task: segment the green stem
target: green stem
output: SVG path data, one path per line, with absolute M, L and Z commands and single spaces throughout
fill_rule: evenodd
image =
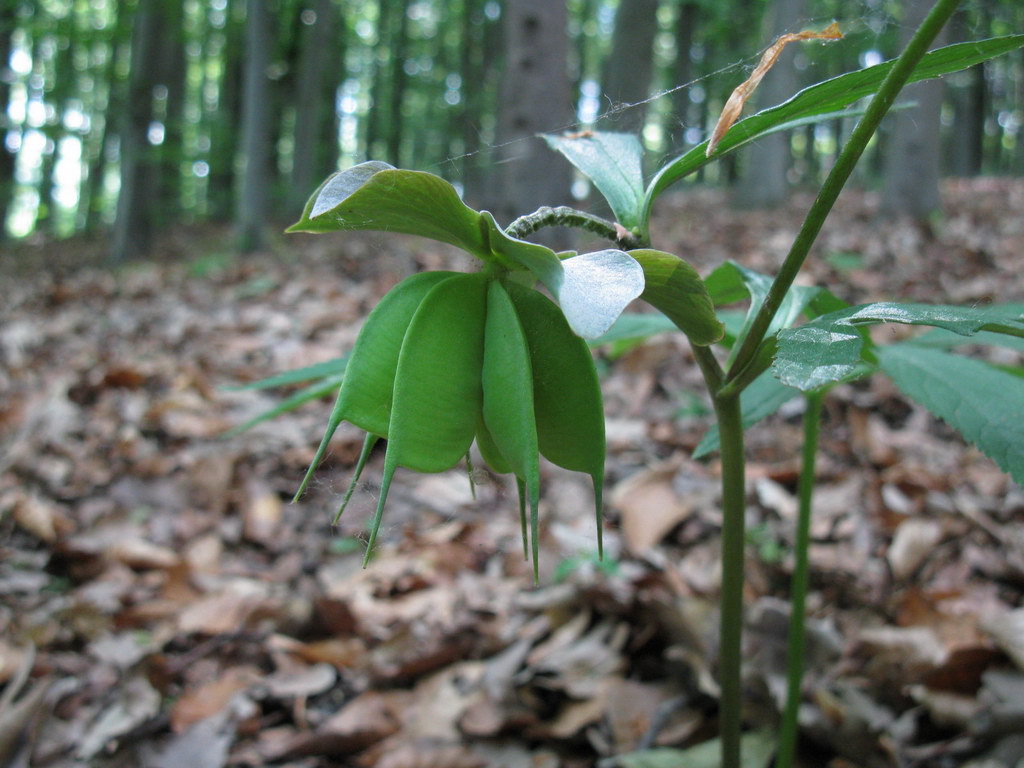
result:
M 813 203 L 795 240 L 762 306 L 742 343 L 734 364 L 730 369 L 729 379 L 734 379 L 755 356 L 773 318 L 802 266 L 828 215 L 875 130 L 933 40 L 959 4 L 961 0 L 938 0 L 895 63 L 866 109 L 864 115 L 852 133 Z
M 721 691 L 719 718 L 723 768 L 740 768 L 742 720 L 742 682 L 741 678 L 745 531 L 745 478 L 744 437 L 739 396 L 714 396 L 714 405 L 719 429 L 722 466 L 723 523 L 721 547 L 722 574 L 719 672 Z
M 554 226 L 573 227 L 594 233 L 615 243 L 626 251 L 644 246 L 642 241 L 634 234 L 620 225 L 597 216 L 565 206 L 553 207 L 544 206 L 532 213 L 520 217 L 512 222 L 505 230 L 506 234 L 521 239 L 545 227 Z
M 822 407 L 823 393 L 819 392 L 806 395 L 806 410 L 804 416 L 804 436 L 801 473 L 799 480 L 799 509 L 795 545 L 795 560 L 791 586 L 791 608 L 788 639 L 787 674 L 788 682 L 787 697 L 781 725 L 776 768 L 792 768 L 798 731 L 798 714 L 801 697 L 805 640 L 805 617 L 809 575 L 809 563 L 810 525 L 815 477 L 815 464 Z

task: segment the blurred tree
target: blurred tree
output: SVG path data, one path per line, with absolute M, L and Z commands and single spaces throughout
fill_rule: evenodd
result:
M 337 161 L 337 136 L 335 96 L 340 81 L 344 76 L 344 38 L 337 33 L 336 9 L 332 0 L 312 0 L 304 4 L 300 17 L 302 26 L 295 98 L 295 123 L 291 175 L 287 198 L 288 216 L 298 216 L 311 192 L 334 167 Z
M 160 21 L 160 0 L 139 0 L 136 8 L 131 37 L 131 54 L 127 97 L 119 132 L 120 186 L 113 238 L 112 257 L 117 263 L 136 258 L 147 251 L 150 243 L 154 205 L 152 199 L 154 173 L 156 168 L 148 134 L 153 112 L 153 91 L 156 84 L 157 71 L 152 62 L 159 41 Z
M 212 24 L 208 27 L 206 47 L 217 66 L 206 87 L 214 94 L 213 109 L 208 113 L 209 157 L 209 177 L 207 193 L 209 215 L 215 220 L 228 221 L 233 216 L 236 185 L 236 162 L 238 155 L 239 133 L 242 111 L 242 76 L 245 41 L 244 11 L 246 0 L 226 0 L 220 30 Z
M 494 213 L 500 224 L 507 225 L 515 217 L 543 205 L 555 206 L 569 202 L 571 175 L 568 163 L 553 162 L 548 150 L 536 134 L 572 125 L 575 121 L 567 69 L 568 38 L 566 4 L 547 0 L 507 0 L 503 11 L 504 60 L 498 112 L 495 159 L 488 185 L 486 207 Z
M 688 85 L 693 78 L 693 67 L 692 54 L 695 32 L 700 22 L 701 8 L 700 3 L 689 0 L 683 0 L 677 4 L 674 34 L 676 51 L 672 66 L 670 87 L 677 88 L 671 95 L 671 109 L 669 113 L 665 132 L 671 151 L 681 153 L 686 145 L 685 136 L 691 104 L 691 92 L 689 87 L 678 87 Z
M 270 80 L 268 76 L 272 45 L 271 17 L 265 0 L 248 0 L 246 7 L 244 85 L 242 107 L 242 173 L 239 187 L 236 191 L 236 225 L 239 251 L 246 253 L 261 249 L 265 244 L 265 228 L 270 207 L 271 150 L 271 127 Z
M 605 64 L 602 80 L 603 95 L 613 108 L 623 105 L 637 104 L 648 98 L 652 79 L 654 39 L 658 29 L 658 0 L 621 0 L 616 13 L 611 53 Z M 613 115 L 605 128 L 640 134 L 646 122 L 647 105 L 642 104 Z
M 791 132 L 786 131 L 761 138 L 745 150 L 745 163 L 741 180 L 734 193 L 734 202 L 741 207 L 773 207 L 784 203 L 789 186 L 787 175 L 791 159 Z M 796 93 L 800 87 L 800 76 L 795 64 L 797 44 L 787 46 L 756 91 L 757 104 L 762 108 L 781 103 Z M 791 28 L 794 23 L 800 24 L 808 12 L 808 0 L 776 0 L 766 16 L 764 39 L 770 43 L 787 31 L 799 31 L 799 28 Z
M 901 100 L 917 102 L 915 106 L 895 112 L 888 119 L 891 132 L 886 146 L 882 211 L 887 215 L 909 215 L 920 220 L 926 220 L 941 209 L 939 186 L 940 160 L 940 116 L 945 85 L 940 79 L 917 83 L 906 87 L 901 94 Z M 903 5 L 904 17 L 902 21 L 901 34 L 904 45 L 931 7 L 931 0 L 908 0 Z M 940 34 L 933 46 L 944 45 L 944 32 Z
M 948 156 L 948 172 L 955 176 L 966 177 L 980 175 L 982 168 L 986 98 L 985 64 L 978 64 L 971 68 L 948 78 L 950 100 L 952 105 L 953 117 Z M 968 9 L 961 8 L 951 21 L 950 27 L 951 37 L 958 41 L 971 38 L 971 22 Z M 984 17 L 984 5 L 978 5 L 977 14 Z
M 9 111 L 11 84 L 13 77 L 10 67 L 13 34 L 16 26 L 17 16 L 17 4 L 13 2 L 0 3 L 0 240 L 6 236 L 6 225 L 8 209 L 13 198 L 14 190 L 15 153 L 10 149 L 7 140 L 8 134 L 12 127 L 9 123 Z

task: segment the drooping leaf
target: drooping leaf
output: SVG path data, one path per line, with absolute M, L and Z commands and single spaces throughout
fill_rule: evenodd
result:
M 628 253 L 643 267 L 645 286 L 641 298 L 658 309 L 674 322 L 676 326 L 686 334 L 692 344 L 705 346 L 719 341 L 724 334 L 724 328 L 716 317 L 712 301 L 704 282 L 694 268 L 675 255 L 650 249 L 640 249 Z
M 838 381 L 852 373 L 860 361 L 864 342 L 861 331 L 864 326 L 887 322 L 915 325 L 929 325 L 966 336 L 985 330 L 1024 337 L 1024 315 L 1014 316 L 991 308 L 981 309 L 950 306 L 914 304 L 877 303 L 853 307 L 823 315 L 800 327 L 784 330 L 778 334 L 778 348 L 772 370 L 783 383 L 807 391 L 833 381 Z
M 285 372 L 260 380 L 236 386 L 226 387 L 230 391 L 239 391 L 260 390 L 333 377 L 344 374 L 348 360 L 348 356 L 344 356 L 319 363 Z
M 454 278 L 458 272 L 432 271 L 415 274 L 402 281 L 386 294 L 368 316 L 359 334 L 350 356 L 346 378 L 340 392 L 337 409 L 339 420 L 333 427 L 343 419 L 367 431 L 387 439 L 396 372 L 404 339 L 415 314 L 428 293 L 442 281 Z M 329 440 L 333 430 L 330 426 L 324 440 Z
M 627 229 L 633 229 L 641 223 L 640 218 L 644 200 L 644 185 L 642 169 L 643 150 L 638 137 L 630 133 L 624 133 L 588 131 L 580 134 L 560 135 L 545 135 L 544 138 L 553 149 L 560 152 L 578 169 L 592 181 L 608 202 L 618 222 Z
M 514 305 L 499 281 L 493 280 L 488 288 L 482 376 L 483 394 L 483 420 L 495 445 L 524 486 L 526 502 L 530 508 L 532 519 L 537 521 L 540 479 L 537 422 L 534 408 L 533 377 L 529 348 Z M 534 577 L 539 575 L 538 542 L 535 536 L 533 543 Z
M 481 422 L 477 425 L 476 442 L 483 459 L 492 470 L 499 474 L 507 474 L 513 472 L 511 467 L 498 448 L 485 423 L 481 417 Z
M 419 304 L 402 344 L 395 378 L 393 404 L 378 506 L 372 521 L 364 564 L 368 562 L 378 533 L 393 476 L 399 466 L 425 472 L 440 472 L 455 466 L 469 449 L 481 419 L 481 374 L 487 278 L 482 274 L 462 274 L 440 281 Z
M 590 352 L 585 342 L 573 333 L 559 308 L 540 293 L 510 283 L 506 287 L 515 306 L 529 346 L 534 390 L 534 403 L 540 452 L 552 462 L 566 469 L 583 472 L 591 476 L 593 480 L 600 549 L 605 447 L 605 428 L 603 404 L 600 387 Z
M 923 406 L 956 429 L 1019 483 L 1024 484 L 1024 393 L 1024 381 L 1014 375 L 998 369 L 981 361 L 911 344 L 900 344 L 879 348 L 877 352 L 881 368 L 905 395 Z
M 332 525 L 337 525 L 353 495 L 369 457 L 380 438 L 372 433 L 367 433 L 351 479 L 349 485 L 336 513 L 332 521 Z
M 785 122 L 823 115 L 843 108 L 862 98 L 872 95 L 879 87 L 893 65 L 893 61 L 889 61 L 842 75 L 804 89 L 782 104 L 759 112 L 736 123 L 722 138 L 711 158 L 705 157 L 707 142 L 703 142 L 662 168 L 647 187 L 641 220 L 646 220 L 655 199 L 670 186 L 708 162 L 761 136 Z M 1024 46 L 1024 35 L 1009 35 L 974 42 L 960 43 L 936 49 L 923 57 L 907 81 L 911 83 L 961 70 Z
M 394 400 L 388 438 L 388 456 L 400 466 L 423 472 L 440 472 L 455 466 L 463 457 L 474 439 L 481 412 L 481 382 L 487 277 L 482 274 L 461 274 L 438 283 L 422 301 L 408 329 L 400 353 L 394 385 Z
M 786 403 L 800 395 L 799 390 L 784 385 L 769 372 L 765 372 L 756 378 L 740 395 L 743 428 L 747 429 L 778 410 Z M 718 450 L 720 445 L 717 423 L 709 429 L 693 453 L 693 458 L 700 458 Z

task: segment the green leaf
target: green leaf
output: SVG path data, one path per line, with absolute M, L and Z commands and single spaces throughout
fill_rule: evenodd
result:
M 331 175 L 310 198 L 299 221 L 287 232 L 374 231 L 398 232 L 422 236 L 454 245 L 483 260 L 496 262 L 510 269 L 525 269 L 531 271 L 554 293 L 561 287 L 562 271 L 558 257 L 549 248 L 507 236 L 489 213 L 475 211 L 464 204 L 453 186 L 438 176 L 424 172 L 396 169 L 386 163 L 370 161 Z
M 964 345 L 999 346 L 1024 351 L 1024 338 L 986 331 L 981 331 L 969 337 L 942 329 L 936 328 L 909 340 L 905 343 L 942 348 L 950 348 Z M 986 310 L 994 314 L 1011 320 L 1015 317 L 1024 317 L 1024 303 L 1007 303 L 987 306 Z
M 481 412 L 481 384 L 487 279 L 484 274 L 461 274 L 442 281 L 429 292 L 418 308 L 402 344 L 394 384 L 394 401 L 388 435 L 388 458 L 398 465 L 423 472 L 440 472 L 455 466 L 463 457 L 473 441 Z
M 777 411 L 785 404 L 800 394 L 799 390 L 784 385 L 767 371 L 756 378 L 740 395 L 742 415 L 742 425 L 745 430 Z M 718 450 L 720 445 L 717 423 L 709 429 L 693 453 L 693 458 L 700 458 Z
M 491 281 L 488 289 L 482 377 L 483 393 L 483 420 L 494 443 L 515 474 L 524 484 L 532 520 L 537 521 L 540 482 L 537 422 L 534 407 L 532 366 L 527 342 L 514 305 L 500 282 Z M 533 542 L 534 576 L 539 574 L 539 543 L 535 535 Z
M 720 341 L 724 334 L 724 328 L 717 318 L 712 301 L 704 282 L 694 268 L 673 254 L 650 249 L 640 249 L 628 253 L 643 267 L 645 286 L 641 298 L 658 309 L 674 322 L 676 326 L 686 334 L 692 344 L 704 346 Z
M 933 329 L 923 334 L 904 342 L 916 345 L 944 349 L 967 345 L 993 346 L 1004 347 L 1024 351 L 1024 338 L 986 331 L 982 331 L 970 337 L 965 337 L 959 334 L 940 329 Z
M 613 359 L 620 356 L 654 336 L 662 333 L 678 331 L 677 325 L 659 311 L 642 313 L 626 312 L 619 316 L 611 328 L 599 337 L 588 342 L 592 349 L 611 344 L 609 354 Z
M 713 271 L 705 281 L 710 297 L 716 306 L 733 304 L 749 297 L 750 301 L 745 318 L 738 332 L 734 329 L 729 334 L 732 338 L 728 346 L 735 348 L 735 340 L 744 338 L 766 298 L 773 282 L 773 278 L 728 260 Z M 805 314 L 813 318 L 827 311 L 835 311 L 848 305 L 820 287 L 794 285 L 789 290 L 766 333 L 766 339 L 770 339 L 780 330 L 794 324 L 801 315 Z M 732 355 L 727 363 L 732 363 Z
M 233 428 L 224 433 L 224 437 L 232 437 L 242 433 L 261 423 L 293 410 L 309 401 L 317 399 L 336 391 L 344 379 L 344 373 L 328 377 L 296 392 L 276 406 L 263 412 L 240 425 Z
M 349 356 L 345 356 L 285 372 L 260 380 L 226 388 L 229 391 L 259 390 L 283 386 L 330 377 L 335 377 L 345 372 Z
M 901 344 L 877 349 L 879 362 L 883 371 L 888 374 L 902 392 L 956 429 L 1020 484 L 1024 484 L 1024 393 L 1024 381 L 981 361 L 911 344 Z
M 307 203 L 300 220 L 286 231 L 291 232 L 319 232 L 367 230 L 397 232 L 419 235 L 454 245 L 482 258 L 489 258 L 491 254 L 482 230 L 480 214 L 464 204 L 453 186 L 438 176 L 422 172 L 396 169 L 386 163 L 371 160 L 331 175 L 314 193 Z
M 721 744 L 719 739 L 713 739 L 683 750 L 671 748 L 657 748 L 630 753 L 614 758 L 614 764 L 620 768 L 721 768 Z M 767 768 L 771 761 L 775 750 L 775 738 L 770 731 L 761 730 L 743 734 L 741 768 Z
M 346 379 L 340 391 L 337 409 L 338 422 L 346 420 L 366 431 L 388 438 L 392 407 L 392 396 L 400 353 L 404 339 L 415 314 L 428 293 L 442 281 L 455 278 L 459 273 L 440 271 L 433 271 L 412 275 L 401 282 L 385 295 L 368 316 L 359 334 L 349 359 Z M 334 431 L 330 426 L 324 440 L 329 440 Z
M 842 109 L 859 99 L 872 95 L 879 87 L 893 65 L 893 60 L 842 75 L 804 89 L 782 104 L 762 111 L 737 122 L 723 137 L 711 159 L 705 156 L 707 141 L 703 142 L 661 169 L 648 186 L 641 219 L 646 220 L 655 199 L 666 189 L 706 163 L 759 137 L 787 122 L 807 119 L 814 116 L 823 117 L 831 112 Z M 923 57 L 907 81 L 911 83 L 961 70 L 1024 46 L 1024 35 L 1010 35 L 973 42 L 960 43 L 933 50 Z
M 576 135 L 543 135 L 551 148 L 562 153 L 571 163 L 592 181 L 608 202 L 618 222 L 627 229 L 633 229 L 641 225 L 641 216 L 644 200 L 644 186 L 642 168 L 643 149 L 637 136 L 629 133 L 599 132 L 589 132 Z
M 540 452 L 550 461 L 568 470 L 583 472 L 591 476 L 594 487 L 600 546 L 605 449 L 605 426 L 602 396 L 592 357 L 586 343 L 572 332 L 564 316 L 552 302 L 540 293 L 509 283 L 506 287 L 516 309 L 529 347 L 534 391 L 534 403 Z
M 877 303 L 853 307 L 823 315 L 802 326 L 778 333 L 778 348 L 772 367 L 775 374 L 783 383 L 805 391 L 811 390 L 830 382 L 838 381 L 853 373 L 860 361 L 864 343 L 861 328 L 868 325 L 889 322 L 914 325 L 929 325 L 966 336 L 985 330 L 1024 336 L 1024 315 L 1013 315 L 988 308 L 984 309 L 918 304 Z
M 371 524 L 364 565 L 368 562 L 376 540 L 394 473 L 399 466 L 423 472 L 440 472 L 455 466 L 469 449 L 481 420 L 481 375 L 487 280 L 484 274 L 461 274 L 442 281 L 432 288 L 417 309 L 402 344 L 395 376 L 393 404 L 378 505 Z

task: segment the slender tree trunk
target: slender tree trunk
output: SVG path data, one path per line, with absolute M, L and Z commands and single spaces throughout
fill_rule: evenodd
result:
M 244 24 L 240 23 L 238 9 L 244 6 L 244 0 L 228 0 L 225 10 L 226 17 L 222 58 L 223 72 L 217 88 L 218 95 L 216 112 L 211 115 L 210 130 L 209 174 L 207 190 L 208 210 L 212 219 L 227 222 L 232 217 L 235 197 L 236 163 L 238 152 L 238 129 L 241 122 L 242 106 L 242 71 L 244 47 Z
M 574 113 L 567 70 L 568 35 L 566 4 L 547 0 L 511 0 L 505 4 L 504 21 L 505 58 L 498 117 L 496 159 L 488 193 L 487 208 L 495 214 L 500 224 L 507 225 L 515 217 L 544 205 L 556 206 L 569 201 L 571 174 L 569 164 L 554 160 L 541 140 L 534 134 L 573 122 Z
M 952 176 L 967 177 L 979 175 L 982 169 L 986 92 L 985 69 L 982 62 L 967 70 L 952 76 L 948 79 L 950 100 L 953 108 L 953 123 L 949 138 L 948 155 L 948 171 Z M 966 9 L 962 9 L 951 19 L 951 36 L 956 40 L 972 39 Z
M 151 64 L 158 41 L 159 29 L 158 0 L 139 0 L 133 25 L 131 60 L 127 103 L 123 113 L 120 134 L 120 172 L 121 180 L 113 238 L 113 258 L 116 263 L 137 258 L 149 248 L 151 234 L 152 181 L 156 166 L 148 139 L 148 130 L 152 115 L 152 99 L 155 71 Z
M 901 101 L 917 101 L 917 106 L 899 111 L 890 117 L 891 134 L 886 148 L 882 210 L 887 215 L 906 215 L 924 221 L 941 209 L 939 182 L 941 161 L 940 114 L 944 92 L 944 84 L 940 79 L 908 85 L 901 94 Z M 909 0 L 903 4 L 905 15 L 901 26 L 904 44 L 932 7 L 931 0 Z M 941 46 L 944 33 L 934 42 Z
M 605 99 L 615 107 L 644 101 L 649 96 L 653 65 L 653 45 L 658 26 L 657 18 L 658 0 L 621 0 L 615 18 L 612 48 L 603 77 L 603 92 Z M 640 105 L 614 115 L 609 122 L 614 130 L 641 133 L 646 121 L 647 105 Z
M 693 75 L 691 55 L 695 30 L 699 21 L 701 6 L 694 2 L 682 2 L 678 8 L 675 27 L 676 56 L 672 66 L 672 79 L 671 86 L 680 89 L 673 92 L 671 96 L 672 109 L 666 128 L 671 150 L 675 153 L 681 153 L 686 145 L 685 134 L 688 124 L 688 116 L 691 104 L 689 87 L 680 88 L 689 83 Z
M 411 2 L 407 0 L 401 4 L 397 27 L 391 48 L 392 52 L 387 147 L 387 155 L 389 162 L 399 168 L 402 164 L 402 152 L 404 119 L 403 107 L 408 77 L 405 67 L 408 53 L 408 9 Z
M 746 150 L 746 160 L 741 183 L 733 198 L 739 207 L 774 207 L 784 203 L 789 187 L 787 176 L 791 159 L 790 143 L 792 134 L 787 131 L 767 136 L 759 140 Z M 794 64 L 796 49 L 791 45 L 783 53 L 760 85 L 756 97 L 761 108 L 781 103 L 800 89 L 800 75 Z M 777 0 L 766 20 L 767 37 L 769 43 L 782 34 L 794 23 L 807 15 L 807 0 Z
M 162 3 L 160 10 L 160 42 L 158 47 L 156 63 L 159 73 L 159 79 L 166 92 L 166 107 L 163 115 L 164 135 L 158 151 L 160 166 L 157 197 L 158 203 L 154 218 L 162 226 L 180 218 L 182 211 L 182 194 L 183 178 L 181 165 L 185 155 L 184 149 L 186 64 L 185 47 L 184 9 L 182 3 Z
M 270 14 L 265 0 L 247 0 L 245 59 L 242 114 L 242 140 L 243 168 L 240 188 L 237 193 L 236 223 L 239 251 L 246 253 L 261 249 L 265 243 L 265 231 L 270 199 L 268 186 L 271 176 L 270 82 L 267 73 L 270 62 L 271 48 Z
M 302 13 L 313 12 L 313 23 L 303 23 L 300 35 L 300 57 L 296 88 L 294 141 L 291 178 L 287 195 L 288 214 L 294 217 L 300 214 L 307 199 L 327 171 L 319 162 L 322 156 L 321 144 L 329 138 L 324 132 L 324 113 L 334 112 L 334 103 L 325 103 L 325 85 L 329 63 L 336 60 L 331 44 L 335 24 L 333 0 L 314 0 Z
M 0 3 L 0 241 L 6 237 L 6 223 L 8 211 L 15 191 L 14 176 L 16 155 L 8 149 L 6 142 L 7 133 L 13 127 L 9 124 L 8 111 L 12 74 L 9 68 L 9 63 L 12 50 L 12 39 L 16 24 L 17 5 L 12 2 Z

